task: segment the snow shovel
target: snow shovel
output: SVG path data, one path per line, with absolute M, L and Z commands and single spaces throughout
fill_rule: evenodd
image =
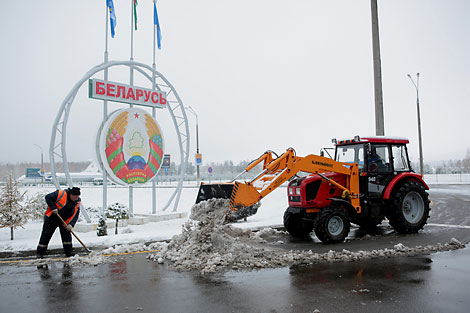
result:
M 92 253 L 91 252 L 85 245 L 78 237 L 73 231 L 70 231 L 74 236 L 80 243 L 88 253 Z M 65 228 L 67 225 L 63 219 L 59 214 L 56 214 L 56 215 L 64 225 Z

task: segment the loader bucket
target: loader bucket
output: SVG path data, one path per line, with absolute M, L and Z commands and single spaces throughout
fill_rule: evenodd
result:
M 230 183 L 227 183 L 223 184 L 201 184 L 200 187 L 197 197 L 196 202 L 196 204 L 202 201 L 205 201 L 210 199 L 217 198 L 230 199 L 233 190 L 234 184 Z
M 256 214 L 259 206 L 256 200 L 254 204 L 245 206 L 240 204 L 239 201 L 233 201 L 241 196 L 237 195 L 240 185 L 239 183 L 224 183 L 220 184 L 201 184 L 196 200 L 196 204 L 200 202 L 215 198 L 229 199 L 230 201 L 229 207 L 227 207 L 227 211 L 226 222 L 233 222 Z M 241 197 L 243 197 L 242 193 Z

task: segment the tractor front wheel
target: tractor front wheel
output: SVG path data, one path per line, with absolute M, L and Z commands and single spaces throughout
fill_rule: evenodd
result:
M 391 207 L 387 215 L 391 226 L 399 233 L 415 233 L 422 229 L 427 222 L 430 210 L 428 195 L 423 185 L 414 181 L 407 181 L 401 185 L 395 193 L 393 198 Z
M 321 210 L 318 214 L 315 224 L 315 233 L 318 238 L 324 243 L 339 243 L 344 241 L 348 234 L 350 229 L 350 222 L 347 214 L 343 208 L 335 207 L 336 206 L 331 206 Z
M 283 221 L 285 229 L 289 232 L 292 236 L 301 238 L 308 237 L 311 232 L 312 232 L 313 228 L 313 221 L 311 221 L 301 218 L 301 215 L 296 213 L 291 212 L 288 207 L 284 214 Z

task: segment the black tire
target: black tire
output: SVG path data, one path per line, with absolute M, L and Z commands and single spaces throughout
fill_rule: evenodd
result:
M 430 210 L 428 194 L 422 184 L 414 181 L 405 181 L 393 195 L 391 206 L 387 215 L 391 226 L 399 233 L 409 234 L 410 233 L 415 233 L 422 229 L 427 222 Z
M 289 207 L 284 214 L 283 221 L 285 229 L 294 237 L 304 238 L 309 236 L 313 229 L 314 224 L 313 221 L 306 220 L 301 218 L 301 215 L 296 213 L 290 212 Z
M 339 208 L 334 206 L 331 206 L 321 210 L 318 214 L 315 224 L 315 233 L 319 240 L 320 240 L 324 243 L 339 243 L 344 241 L 348 234 L 350 230 L 350 222 L 347 214 L 343 208 Z

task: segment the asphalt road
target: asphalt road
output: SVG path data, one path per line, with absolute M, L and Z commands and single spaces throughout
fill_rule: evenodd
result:
M 323 312 L 467 312 L 470 305 L 468 286 L 470 275 L 470 247 L 466 249 L 423 256 L 403 257 L 345 262 L 243 272 L 232 271 L 203 276 L 195 272 L 179 273 L 169 270 L 167 266 L 147 261 L 145 254 L 115 257 L 112 262 L 95 266 L 68 267 L 66 263 L 57 262 L 50 265 L 49 269 L 41 270 L 29 265 L 0 265 L 0 312 L 245 312 L 312 312 L 316 309 Z M 318 252 L 347 249 L 351 251 L 359 250 L 382 249 L 400 243 L 410 247 L 427 244 L 446 243 L 451 238 L 456 238 L 464 243 L 470 242 L 470 225 L 468 215 L 470 211 L 470 185 L 468 194 L 463 187 L 441 186 L 430 191 L 431 199 L 435 202 L 429 223 L 435 224 L 416 235 L 397 235 L 385 224 L 369 235 L 356 228 L 349 236 L 347 242 L 337 245 L 323 245 L 314 238 L 302 241 L 294 240 L 287 236 L 282 239 L 284 248 L 306 249 Z

